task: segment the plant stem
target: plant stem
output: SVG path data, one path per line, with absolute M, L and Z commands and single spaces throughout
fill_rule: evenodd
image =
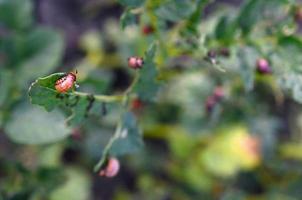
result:
M 122 102 L 124 95 L 114 95 L 110 96 L 106 95 L 94 95 L 92 96 L 96 99 L 95 100 L 108 103 L 113 102 Z M 80 96 L 86 97 L 87 96 L 91 95 L 91 94 L 80 92 L 74 92 L 75 95 Z

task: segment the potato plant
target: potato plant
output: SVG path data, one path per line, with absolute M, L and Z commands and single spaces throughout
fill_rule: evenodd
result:
M 237 4 L 211 0 L 124 0 L 84 3 L 81 12 L 91 18 L 113 5 L 123 10 L 119 17 L 102 21 L 102 29 L 84 30 L 76 44 L 82 55 L 68 63 L 65 59 L 67 35 L 61 31 L 35 22 L 33 0 L 0 0 L 0 129 L 6 141 L 0 159 L 0 167 L 4 172 L 2 181 L 0 171 L 0 199 L 97 199 L 96 192 L 91 192 L 92 179 L 101 179 L 107 181 L 97 188 L 115 184 L 109 180 L 124 180 L 119 189 L 113 189 L 107 199 L 302 199 L 299 189 L 301 185 L 301 115 L 302 91 L 301 66 L 302 40 L 301 35 L 302 7 L 297 0 L 244 0 Z M 133 188 L 125 186 L 128 179 L 134 179 Z M 10 149 L 15 149 L 10 160 Z

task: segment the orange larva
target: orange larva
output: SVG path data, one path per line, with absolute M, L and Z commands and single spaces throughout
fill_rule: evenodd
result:
M 101 176 L 105 176 L 110 178 L 116 176 L 119 171 L 120 167 L 120 165 L 119 161 L 115 158 L 111 157 L 113 158 L 109 158 L 108 162 L 106 167 L 99 172 L 100 177 Z
M 68 91 L 68 90 L 72 88 L 76 80 L 76 74 L 72 72 L 69 73 L 65 76 L 61 78 L 56 81 L 55 86 L 56 90 L 60 93 L 64 93 Z

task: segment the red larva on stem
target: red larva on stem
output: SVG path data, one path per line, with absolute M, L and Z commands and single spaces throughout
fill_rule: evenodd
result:
M 143 105 L 143 102 L 138 98 L 136 98 L 132 100 L 131 105 L 131 110 L 136 111 L 142 109 Z
M 143 25 L 142 32 L 145 36 L 146 35 L 152 34 L 154 31 L 154 30 L 153 26 L 149 25 L 145 25 L 144 27 Z
M 64 93 L 68 91 L 68 90 L 72 88 L 76 80 L 76 75 L 77 71 L 76 73 L 71 72 L 69 73 L 65 76 L 61 78 L 56 81 L 55 86 L 56 90 L 60 93 Z
M 128 66 L 133 69 L 138 69 L 142 68 L 142 67 L 144 63 L 144 62 L 143 58 L 138 57 L 134 56 L 130 57 L 128 59 Z
M 109 159 L 106 167 L 99 172 L 100 177 L 101 176 L 104 176 L 110 178 L 116 176 L 119 171 L 120 167 L 120 163 L 119 162 L 116 158 L 113 157 L 109 158 Z

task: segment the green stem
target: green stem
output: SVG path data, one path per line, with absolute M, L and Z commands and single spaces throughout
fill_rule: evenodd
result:
M 126 95 L 127 97 L 132 90 L 134 86 L 135 86 L 139 79 L 140 75 L 139 71 L 137 69 L 135 75 L 135 76 L 132 82 L 129 87 L 128 87 L 124 93 L 125 97 Z
M 94 172 L 98 172 L 104 163 L 106 159 L 109 154 L 109 151 L 114 141 L 118 138 L 121 131 L 122 125 L 122 121 L 121 119 L 118 123 L 114 134 L 110 139 L 103 151 L 102 156 L 98 163 L 96 164 L 94 168 Z M 116 96 L 120 98 L 117 100 L 121 101 L 123 106 L 124 106 L 124 110 L 121 116 L 121 117 L 123 116 L 126 109 L 126 107 L 128 103 L 129 96 L 134 87 L 138 81 L 140 77 L 140 75 L 139 71 L 136 71 L 135 76 L 132 82 L 129 87 L 125 90 L 124 94 L 120 96 Z M 104 96 L 96 95 L 95 98 L 100 97 L 101 97 L 102 100 L 107 99 L 115 96 Z M 86 93 L 82 93 L 82 95 L 84 94 Z
M 110 139 L 108 143 L 104 149 L 102 154 L 102 158 L 99 161 L 95 166 L 94 168 L 94 172 L 98 172 L 100 168 L 101 168 L 107 157 L 109 153 L 110 148 L 115 140 L 119 137 L 118 133 L 119 134 L 121 130 L 120 129 L 122 128 L 122 124 L 121 121 L 120 121 L 117 126 L 114 134 Z
M 112 102 L 122 102 L 124 95 L 115 95 L 111 96 L 103 95 L 93 95 L 96 101 L 97 100 L 103 102 L 109 103 Z M 89 96 L 91 94 L 80 92 L 74 92 L 75 95 L 85 97 Z

